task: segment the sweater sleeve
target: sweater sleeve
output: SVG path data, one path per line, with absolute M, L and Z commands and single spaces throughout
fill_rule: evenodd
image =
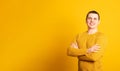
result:
M 103 56 L 106 43 L 106 38 L 103 36 L 99 36 L 96 41 L 96 45 L 97 43 L 100 47 L 100 50 L 97 52 L 90 53 L 86 53 L 86 54 L 82 56 L 78 56 L 79 61 L 80 60 L 87 61 L 97 61 L 98 60 Z
M 67 49 L 67 55 L 70 56 L 76 57 L 81 56 L 86 54 L 86 49 L 83 49 L 75 48 L 71 46 L 70 45 Z M 73 41 L 72 43 L 77 44 L 77 41 L 76 41 L 78 37 L 78 35 Z
M 79 49 L 71 47 L 70 46 L 67 50 L 67 55 L 76 57 L 81 56 L 86 54 L 86 49 Z

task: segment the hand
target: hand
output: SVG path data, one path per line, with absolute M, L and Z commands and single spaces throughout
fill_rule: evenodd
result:
M 87 50 L 87 53 L 98 52 L 100 50 L 100 46 L 97 44 L 93 46 Z
M 79 49 L 78 48 L 78 47 L 77 43 L 73 43 L 72 42 L 71 47 Z

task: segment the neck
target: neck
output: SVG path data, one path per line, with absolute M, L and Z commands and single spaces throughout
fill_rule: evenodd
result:
M 97 32 L 99 30 L 96 28 L 92 29 L 88 29 L 88 34 L 93 34 Z

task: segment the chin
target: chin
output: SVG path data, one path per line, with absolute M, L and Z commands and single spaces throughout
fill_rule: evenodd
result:
M 97 27 L 91 26 L 90 25 L 89 29 L 93 29 Z

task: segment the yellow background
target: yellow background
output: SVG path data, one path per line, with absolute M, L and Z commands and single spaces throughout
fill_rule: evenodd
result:
M 118 71 L 120 70 L 119 65 L 120 67 L 120 55 L 119 57 L 120 49 L 120 41 L 119 43 L 120 37 L 120 31 L 119 33 L 120 27 L 120 19 L 119 21 L 120 15 L 120 4 L 119 0 L 1 0 L 0 3 L 0 71 L 77 71 L 77 58 L 67 56 L 66 54 L 66 50 L 67 48 L 70 44 L 73 39 L 78 33 L 86 31 L 85 17 L 88 11 L 91 10 L 95 10 L 99 12 L 101 16 L 101 23 L 99 27 L 99 30 L 103 32 L 107 36 L 108 40 L 108 45 L 106 48 L 106 50 L 103 61 L 104 61 L 104 71 Z

